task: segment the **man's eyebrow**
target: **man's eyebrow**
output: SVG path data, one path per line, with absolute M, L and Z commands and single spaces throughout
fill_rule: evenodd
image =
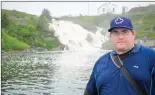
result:
M 112 32 L 119 32 L 117 30 L 113 30 Z
M 123 31 L 128 31 L 128 29 L 124 29 L 121 31 L 125 32 Z

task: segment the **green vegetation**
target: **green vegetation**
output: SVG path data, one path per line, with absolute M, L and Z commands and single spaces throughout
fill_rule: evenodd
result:
M 40 17 L 22 12 L 21 12 L 14 10 L 10 10 L 2 9 L 2 22 L 1 20 L 2 25 L 2 29 L 1 34 L 2 32 L 2 49 L 3 51 L 16 50 L 24 50 L 30 48 L 34 48 L 39 47 L 50 50 L 57 47 L 60 43 L 57 38 L 56 39 L 53 35 L 53 31 L 50 31 L 48 28 L 48 23 L 51 23 L 52 21 L 52 17 L 50 16 L 50 12 L 46 9 L 43 10 L 41 15 L 40 16 Z M 48 39 L 45 37 L 49 36 L 49 38 Z
M 2 29 L 2 38 L 3 36 L 2 41 L 2 50 L 21 50 L 29 48 L 29 45 L 22 42 L 10 36 L 5 33 L 4 29 Z
M 10 23 L 10 22 L 6 13 L 3 13 L 2 16 L 2 28 L 7 28 L 7 27 Z
M 81 16 L 79 17 L 81 21 L 85 21 L 86 22 L 91 21 L 95 19 L 95 16 Z
M 48 23 L 52 22 L 52 17 L 50 16 L 50 12 L 46 9 L 45 8 L 42 12 L 42 13 L 39 18 L 38 21 L 36 28 L 38 30 L 46 32 L 49 32 Z
M 137 33 L 137 38 L 142 38 L 146 36 L 146 37 L 150 39 L 154 39 L 155 41 L 155 35 L 154 37 L 155 33 L 155 20 L 154 16 L 155 18 L 155 13 L 152 13 L 144 12 L 142 13 L 138 13 L 132 14 L 134 13 L 130 14 L 129 15 L 129 16 L 133 22 L 133 23 L 135 27 L 135 29 Z

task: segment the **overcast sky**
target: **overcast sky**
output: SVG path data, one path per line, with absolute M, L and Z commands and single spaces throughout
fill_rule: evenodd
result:
M 13 9 L 24 12 L 37 15 L 39 16 L 44 8 L 48 9 L 52 14 L 52 16 L 58 16 L 56 17 L 67 15 L 71 15 L 73 16 L 81 14 L 84 15 L 97 15 L 97 8 L 103 4 L 107 2 L 90 2 L 92 1 L 88 2 L 42 2 L 44 1 L 40 2 L 39 1 L 33 2 L 22 2 L 18 1 L 20 2 L 2 2 L 2 9 L 7 9 L 11 10 Z M 114 1 L 116 2 L 111 2 L 111 3 L 116 5 L 116 9 L 117 13 L 121 13 L 121 7 L 124 6 L 128 7 L 128 9 L 131 9 L 132 7 L 145 6 L 149 5 L 150 4 L 155 4 L 155 2 L 151 1 L 153 2 L 134 2 L 136 1 L 132 2 L 131 1 L 129 2 L 118 2 Z

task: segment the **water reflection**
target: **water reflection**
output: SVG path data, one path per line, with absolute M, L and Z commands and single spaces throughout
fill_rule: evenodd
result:
M 70 51 L 66 52 L 53 52 L 26 54 L 16 54 L 12 55 L 2 56 L 2 94 L 5 95 L 11 94 L 12 95 L 20 95 L 18 94 L 27 95 L 61 95 L 59 94 L 68 95 L 80 95 L 83 93 L 86 83 L 87 82 L 93 66 L 95 61 L 97 60 L 99 56 L 103 54 L 108 51 L 82 52 L 73 52 Z

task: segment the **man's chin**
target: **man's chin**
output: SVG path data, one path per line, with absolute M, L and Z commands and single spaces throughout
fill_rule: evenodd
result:
M 127 49 L 124 47 L 117 47 L 117 50 L 120 51 L 125 51 Z

